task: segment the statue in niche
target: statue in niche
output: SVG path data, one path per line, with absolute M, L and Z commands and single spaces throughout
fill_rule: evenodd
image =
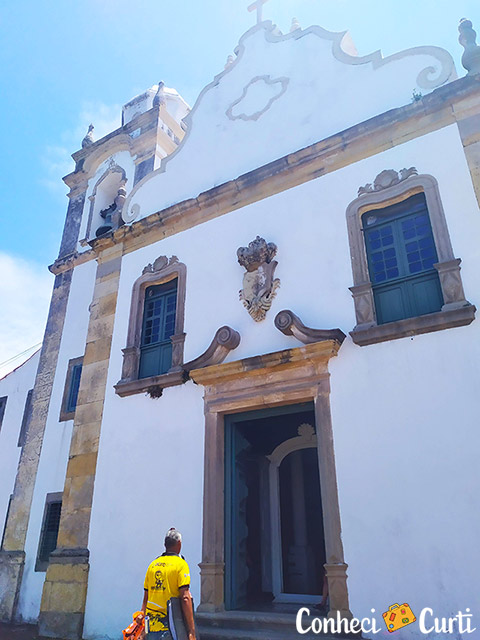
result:
M 278 247 L 273 243 L 268 243 L 258 235 L 255 240 L 249 243 L 248 247 L 240 247 L 237 251 L 238 263 L 246 269 L 243 280 L 243 288 L 239 293 L 240 299 L 253 319 L 257 322 L 264 320 L 267 312 L 271 306 L 281 281 L 273 276 L 278 262 L 274 260 Z

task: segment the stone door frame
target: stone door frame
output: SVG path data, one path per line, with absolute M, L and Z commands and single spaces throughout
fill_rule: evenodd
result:
M 224 531 L 225 415 L 254 410 L 313 401 L 316 422 L 321 492 L 323 509 L 326 556 L 327 560 L 325 565 L 330 595 L 330 615 L 351 618 L 348 599 L 346 566 L 343 553 L 329 396 L 330 390 L 328 364 L 330 358 L 337 355 L 341 344 L 335 340 L 325 340 L 300 347 L 190 371 L 191 379 L 204 386 L 205 442 L 203 530 L 201 573 L 201 602 L 198 610 L 213 613 L 225 610 L 224 586 L 225 570 Z

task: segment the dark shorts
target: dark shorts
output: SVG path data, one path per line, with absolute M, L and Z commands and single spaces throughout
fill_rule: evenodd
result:
M 146 636 L 148 640 L 173 640 L 170 631 L 166 630 L 167 631 L 159 631 L 149 632 Z

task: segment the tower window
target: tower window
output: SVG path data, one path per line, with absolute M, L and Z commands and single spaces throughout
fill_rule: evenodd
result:
M 165 283 L 148 287 L 145 292 L 145 297 L 142 330 L 139 377 L 143 378 L 166 373 L 172 367 L 172 343 L 170 338 L 175 332 L 175 328 L 177 301 L 177 278 Z

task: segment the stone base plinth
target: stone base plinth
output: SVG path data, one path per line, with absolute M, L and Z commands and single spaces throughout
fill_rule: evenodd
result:
M 25 562 L 25 551 L 10 551 L 0 550 L 0 622 L 13 622 L 14 616 L 22 579 Z
M 38 625 L 39 635 L 49 638 L 60 638 L 68 640 L 80 640 L 82 637 L 87 591 L 89 566 L 87 550 L 60 550 L 55 551 L 50 558 L 50 562 L 46 575 L 43 591 Z

